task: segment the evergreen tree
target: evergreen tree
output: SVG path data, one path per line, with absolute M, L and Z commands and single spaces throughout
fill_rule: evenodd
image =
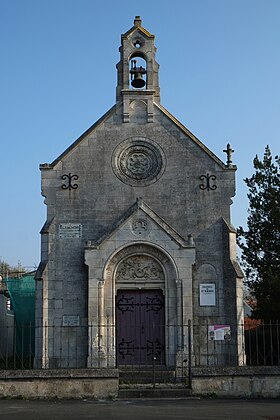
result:
M 246 231 L 241 227 L 238 228 L 238 244 L 242 251 L 241 261 L 246 275 L 246 283 L 250 288 L 256 300 L 256 306 L 253 311 L 253 317 L 269 322 L 271 320 L 280 320 L 280 159 L 277 155 L 274 160 L 268 145 L 265 149 L 264 157 L 262 161 L 256 156 L 253 162 L 255 171 L 251 178 L 247 178 L 244 180 L 249 190 L 248 196 L 249 202 L 247 225 Z

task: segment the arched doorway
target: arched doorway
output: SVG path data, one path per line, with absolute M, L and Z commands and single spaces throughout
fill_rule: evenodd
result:
M 93 246 L 86 249 L 86 262 L 89 268 L 88 311 L 88 323 L 89 327 L 88 340 L 89 349 L 88 362 L 88 367 L 116 367 L 120 362 L 118 347 L 125 337 L 118 337 L 119 330 L 116 306 L 120 306 L 124 312 L 130 312 L 120 305 L 130 300 L 119 302 L 122 298 L 129 299 L 133 297 L 137 306 L 150 309 L 144 324 L 144 328 L 151 325 L 164 325 L 164 333 L 163 329 L 150 339 L 148 329 L 144 330 L 146 340 L 153 343 L 145 348 L 152 346 L 152 356 L 155 352 L 156 346 L 162 350 L 158 355 L 158 363 L 164 364 L 169 368 L 176 367 L 179 358 L 183 357 L 187 334 L 186 320 L 192 316 L 192 290 L 191 271 L 193 260 L 193 249 L 184 248 L 177 250 L 174 245 L 168 246 L 168 250 L 156 243 L 146 242 L 132 242 L 112 251 L 112 241 L 105 241 L 100 247 Z M 150 317 L 150 312 L 158 313 L 162 311 L 161 317 L 159 321 Z M 145 363 L 150 363 L 150 355 L 145 359 L 142 354 L 139 359 Z M 141 330 L 142 324 L 129 321 L 132 329 L 136 324 Z M 156 309 L 156 304 L 160 304 L 160 311 Z M 132 291 L 135 296 L 128 296 Z M 136 301 L 136 292 L 139 292 L 138 296 Z M 167 244 L 162 240 L 163 245 Z M 134 363 L 131 359 L 129 363 Z
M 174 262 L 165 250 L 148 243 L 139 243 L 129 245 L 119 250 L 108 260 L 104 272 L 104 300 L 112 303 L 111 310 L 105 303 L 107 318 L 112 320 L 112 325 L 115 325 L 115 333 L 112 343 L 114 350 L 116 365 L 130 365 L 134 364 L 141 365 L 151 365 L 154 361 L 158 364 L 169 366 L 175 366 L 176 360 L 176 352 L 181 343 L 181 331 L 178 326 L 181 322 L 181 289 L 177 287 L 180 284 Z

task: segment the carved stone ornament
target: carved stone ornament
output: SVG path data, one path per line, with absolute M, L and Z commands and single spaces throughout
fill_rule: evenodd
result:
M 133 186 L 146 186 L 156 181 L 163 174 L 165 160 L 163 152 L 157 144 L 147 139 L 140 137 L 136 137 L 131 139 L 128 139 L 120 144 L 115 150 L 112 157 L 112 164 L 115 175 L 122 181 Z
M 149 233 L 148 221 L 144 218 L 136 218 L 132 220 L 132 232 L 137 236 L 144 236 Z
M 143 256 L 133 256 L 126 259 L 121 263 L 117 270 L 116 281 L 118 282 L 141 281 L 139 282 L 147 281 L 151 282 L 156 281 L 164 281 L 164 274 L 162 269 L 160 265 L 157 261 L 150 257 L 145 255 Z

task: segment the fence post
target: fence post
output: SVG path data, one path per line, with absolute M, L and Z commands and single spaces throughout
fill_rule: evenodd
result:
M 188 320 L 188 384 L 190 389 L 192 389 L 192 349 L 191 330 L 191 320 Z
M 155 335 L 154 333 L 155 327 L 154 319 L 152 323 L 153 337 L 153 389 L 155 389 L 155 384 L 156 380 L 155 375 L 155 362 L 156 358 L 155 353 L 155 343 L 154 339 Z

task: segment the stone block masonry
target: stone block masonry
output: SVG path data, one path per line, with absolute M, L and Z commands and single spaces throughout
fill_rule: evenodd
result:
M 63 398 L 69 399 L 82 398 L 113 398 L 117 396 L 118 392 L 119 377 L 118 370 L 114 369 L 51 369 L 47 370 L 41 369 L 33 370 L 4 370 L 0 371 L 0 397 L 36 399 Z
M 243 398 L 280 398 L 280 366 L 275 366 L 271 367 L 267 366 L 260 367 L 254 366 L 241 366 L 239 367 L 231 368 L 227 367 L 221 368 L 217 367 L 201 368 L 193 368 L 192 389 L 194 394 L 208 396 L 226 397 Z

